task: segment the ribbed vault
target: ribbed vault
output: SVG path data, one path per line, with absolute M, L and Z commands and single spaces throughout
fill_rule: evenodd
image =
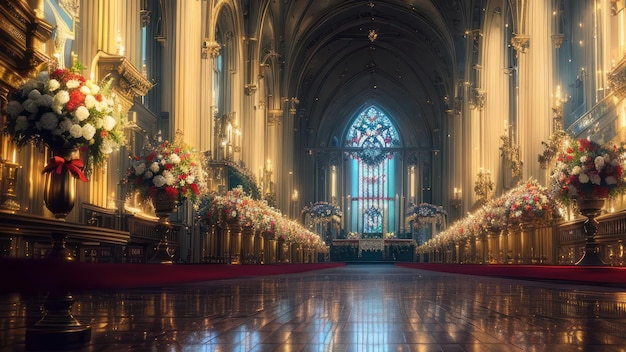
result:
M 333 136 L 342 139 L 354 113 L 367 105 L 375 104 L 386 111 L 397 121 L 404 146 L 439 147 L 437 135 L 441 130 L 441 121 L 454 94 L 455 79 L 464 66 L 455 58 L 464 56 L 464 11 L 456 1 L 331 1 L 288 1 L 286 5 L 285 39 L 286 69 L 290 74 L 287 90 L 291 96 L 297 96 L 300 101 L 296 118 L 302 121 L 296 124 L 303 127 L 297 133 L 298 144 L 313 148 L 328 146 Z

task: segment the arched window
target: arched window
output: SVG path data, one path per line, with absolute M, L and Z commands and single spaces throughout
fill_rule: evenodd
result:
M 348 155 L 351 157 L 349 176 L 351 211 L 349 215 L 350 228 L 359 233 L 362 237 L 373 238 L 383 237 L 385 233 L 395 232 L 395 216 L 399 210 L 395 193 L 395 159 L 393 150 L 388 148 L 398 147 L 400 143 L 396 129 L 386 114 L 373 105 L 362 111 L 356 118 L 347 133 L 345 143 Z

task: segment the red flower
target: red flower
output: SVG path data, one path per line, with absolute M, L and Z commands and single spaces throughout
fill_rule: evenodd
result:
M 178 195 L 178 189 L 177 191 L 174 187 L 168 186 L 166 186 L 165 189 L 166 193 L 174 197 L 177 197 Z
M 51 79 L 52 78 L 61 81 L 65 73 L 70 71 L 68 71 L 63 69 L 58 69 L 54 71 L 50 74 Z
M 79 107 L 83 103 L 85 99 L 85 95 L 77 89 L 73 90 L 69 93 L 69 99 L 70 99 L 66 105 L 66 108 L 70 111 L 72 111 Z
M 581 139 L 578 141 L 579 147 L 579 151 L 582 152 L 586 150 L 591 150 L 591 143 L 589 140 L 585 139 Z

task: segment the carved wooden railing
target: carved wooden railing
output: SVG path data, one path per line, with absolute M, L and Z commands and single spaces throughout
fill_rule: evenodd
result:
M 626 251 L 624 243 L 626 239 L 626 211 L 605 214 L 597 218 L 599 222 L 598 232 L 595 238 L 598 245 L 599 253 L 602 260 L 609 265 L 618 266 L 623 266 L 626 262 Z M 585 234 L 583 228 L 584 219 L 581 219 L 563 224 L 558 227 L 558 234 L 557 245 L 559 249 L 559 260 L 558 264 L 574 264 L 580 257 L 585 244 Z

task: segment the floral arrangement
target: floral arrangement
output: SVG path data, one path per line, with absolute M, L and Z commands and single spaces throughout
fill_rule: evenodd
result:
M 146 141 L 140 155 L 135 155 L 131 166 L 128 170 L 126 180 L 130 187 L 131 191 L 138 191 L 141 198 L 145 200 L 150 199 L 154 200 L 159 193 L 169 195 L 180 202 L 189 199 L 195 204 L 206 190 L 205 173 L 202 166 L 202 160 L 193 149 L 182 141 L 182 134 L 179 130 L 174 141 L 162 140 L 160 133 L 156 136 L 154 144 Z
M 358 233 L 354 232 L 349 232 L 346 237 L 348 239 L 358 239 L 360 237 Z
M 487 232 L 493 233 L 497 233 L 504 229 L 508 224 L 506 201 L 505 197 L 498 197 L 498 198 L 491 200 L 476 212 L 482 229 Z
M 623 165 L 624 159 L 624 149 L 615 145 L 611 146 L 602 146 L 595 142 L 585 139 L 575 140 L 571 137 L 565 145 L 565 149 L 560 151 L 557 155 L 557 163 L 551 177 L 553 184 L 551 190 L 555 193 L 555 197 L 567 204 L 578 198 L 609 198 L 624 192 L 626 185 L 624 181 Z
M 232 222 L 240 222 L 240 217 L 239 210 L 242 206 L 238 205 L 250 199 L 243 190 L 242 186 L 238 186 L 225 193 L 224 195 L 217 195 L 211 198 L 200 208 L 199 212 L 203 221 L 209 225 L 217 223 L 221 221 Z
M 264 200 L 257 200 L 246 194 L 241 185 L 234 188 L 222 195 L 218 195 L 211 197 L 204 197 L 198 212 L 201 220 L 208 225 L 216 224 L 221 221 L 225 221 L 230 223 L 235 222 L 243 226 L 250 226 L 256 231 L 274 234 L 276 228 L 277 218 L 281 217 L 280 213 L 276 210 L 268 205 Z
M 30 142 L 42 143 L 54 150 L 78 148 L 87 152 L 87 162 L 88 172 L 95 165 L 101 165 L 112 152 L 125 143 L 123 130 L 125 122 L 115 95 L 111 90 L 111 81 L 106 82 L 102 87 L 78 73 L 82 67 L 78 63 L 70 69 L 58 69 L 51 72 L 44 71 L 26 82 L 18 92 L 12 96 L 6 107 L 7 118 L 4 129 L 20 147 Z
M 409 206 L 405 213 L 406 216 L 405 221 L 408 223 L 415 220 L 417 225 L 424 227 L 432 223 L 438 223 L 443 224 L 447 213 L 444 209 L 443 206 L 439 206 L 427 203 L 421 203 L 421 204 Z
M 534 223 L 548 221 L 552 220 L 553 215 L 558 214 L 555 201 L 546 188 L 540 185 L 534 180 L 530 180 L 525 183 L 522 183 L 507 193 L 505 203 L 506 215 L 510 224 L 515 225 L 522 223 Z
M 342 213 L 341 209 L 337 205 L 326 202 L 316 202 L 304 207 L 301 213 L 308 215 L 310 219 L 313 223 L 321 223 L 328 222 L 332 220 L 338 221 L 342 217 Z

